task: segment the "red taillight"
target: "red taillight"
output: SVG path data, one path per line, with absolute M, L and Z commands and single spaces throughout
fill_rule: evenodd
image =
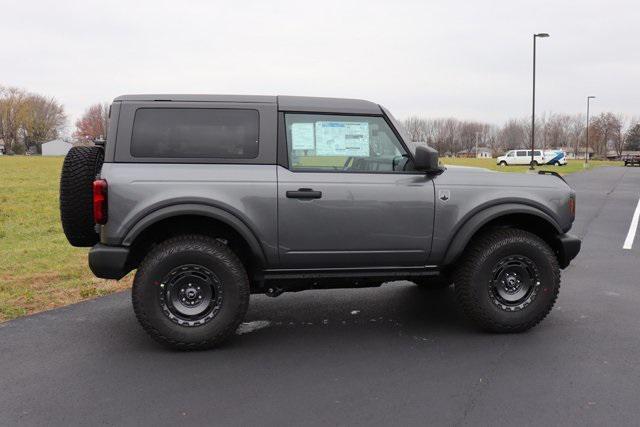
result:
M 93 183 L 93 210 L 94 222 L 97 224 L 105 224 L 107 221 L 107 189 L 108 185 L 106 180 L 95 180 Z

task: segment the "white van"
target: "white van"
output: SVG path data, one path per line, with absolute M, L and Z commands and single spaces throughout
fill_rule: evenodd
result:
M 533 161 L 534 165 L 539 165 L 546 164 L 559 166 L 560 165 L 567 165 L 566 154 L 561 150 L 534 150 Z M 529 165 L 532 163 L 531 156 L 531 150 L 510 150 L 503 156 L 497 157 L 497 164 L 501 166 L 514 165 Z

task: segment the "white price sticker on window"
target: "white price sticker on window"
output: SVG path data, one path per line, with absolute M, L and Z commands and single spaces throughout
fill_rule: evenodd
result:
M 314 128 L 313 123 L 293 123 L 291 126 L 292 150 L 311 150 L 315 149 L 314 136 Z
M 320 121 L 315 123 L 316 143 L 316 155 L 321 156 L 341 156 L 366 157 L 370 155 L 369 126 L 369 122 Z

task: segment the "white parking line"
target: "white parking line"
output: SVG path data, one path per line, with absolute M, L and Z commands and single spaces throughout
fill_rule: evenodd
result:
M 632 247 L 638 226 L 639 219 L 640 215 L 640 198 L 639 200 L 634 213 L 632 219 L 627 236 L 623 245 L 623 249 L 632 249 Z

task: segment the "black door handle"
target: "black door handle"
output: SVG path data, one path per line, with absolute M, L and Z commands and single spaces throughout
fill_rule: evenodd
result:
M 311 199 L 318 199 L 322 197 L 322 191 L 315 191 L 309 188 L 301 188 L 296 191 L 286 191 L 286 198 Z

